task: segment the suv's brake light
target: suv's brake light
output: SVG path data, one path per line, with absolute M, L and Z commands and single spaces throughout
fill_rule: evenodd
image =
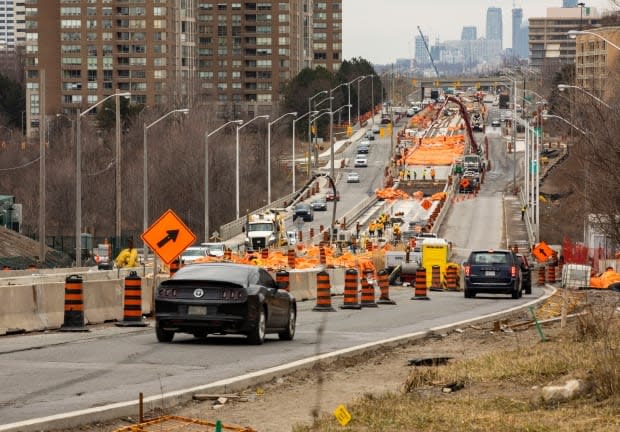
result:
M 511 275 L 512 277 L 516 277 L 517 275 L 517 267 L 513 265 L 512 267 L 511 265 Z
M 471 270 L 471 269 L 470 265 L 465 265 L 464 268 L 464 273 L 466 277 L 470 276 Z

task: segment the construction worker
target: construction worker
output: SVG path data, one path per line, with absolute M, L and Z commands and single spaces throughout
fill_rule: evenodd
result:
M 395 223 L 393 227 L 393 233 L 394 241 L 396 242 L 400 241 L 400 225 L 399 223 Z
M 417 173 L 414 169 L 413 171 L 413 176 L 414 182 L 417 178 Z
M 372 221 L 369 225 L 368 230 L 369 233 L 369 237 L 374 237 L 374 234 L 376 229 L 376 225 L 375 221 Z
M 434 182 L 435 180 L 436 173 L 434 168 L 431 168 L 430 173 L 432 181 Z
M 525 204 L 523 206 L 522 204 L 521 211 L 521 219 L 523 222 L 525 214 L 527 208 Z
M 407 180 L 410 180 L 411 179 L 411 175 L 410 170 L 407 170 L 406 173 Z
M 378 238 L 382 238 L 383 236 L 384 224 L 380 219 L 379 221 L 376 225 L 376 227 Z
M 422 180 L 426 180 L 426 169 L 424 168 L 422 172 Z

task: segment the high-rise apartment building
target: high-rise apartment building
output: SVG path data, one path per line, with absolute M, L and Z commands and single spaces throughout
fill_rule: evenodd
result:
M 117 91 L 130 92 L 132 104 L 163 105 L 183 107 L 207 104 L 215 107 L 222 118 L 244 118 L 277 109 L 281 86 L 305 67 L 323 66 L 336 72 L 342 63 L 342 0 L 265 0 L 261 1 L 221 0 L 24 0 L 26 5 L 26 66 L 28 131 L 33 132 L 39 125 L 40 71 L 45 69 L 46 112 L 49 117 L 58 113 L 73 114 L 79 109 L 84 110 Z
M 564 64 L 573 64 L 575 60 L 575 39 L 569 38 L 567 31 L 572 30 L 578 30 L 581 26 L 590 27 L 600 22 L 600 18 L 596 8 L 556 8 L 548 8 L 546 17 L 535 17 L 529 18 L 529 27 L 528 40 L 530 56 L 530 67 L 541 69 L 546 66 L 554 69 Z
M 513 56 L 520 59 L 527 59 L 529 54 L 528 47 L 527 33 L 528 31 L 527 25 L 524 25 L 523 20 L 523 10 L 520 8 L 514 8 L 512 11 L 512 48 Z
M 502 13 L 502 9 L 497 7 L 490 7 L 487 9 L 486 24 L 486 34 L 485 36 L 487 40 L 500 40 L 500 52 L 503 48 L 503 30 Z
M 461 39 L 462 40 L 476 40 L 477 38 L 477 28 L 474 26 L 465 26 L 462 28 Z
M 421 36 L 415 36 L 415 53 L 414 55 L 415 61 L 418 66 L 425 65 L 430 65 L 431 61 L 430 62 L 430 57 L 427 50 L 428 41 L 428 37 L 425 35 L 423 40 Z
M 575 84 L 589 92 L 594 94 L 606 100 L 615 96 L 617 90 L 616 79 L 610 79 L 610 71 L 614 69 L 620 57 L 620 51 L 607 42 L 608 41 L 620 47 L 620 26 L 604 27 L 589 29 L 588 34 L 578 35 L 576 38 L 575 69 Z
M 17 1 L 15 0 L 0 0 L 0 50 L 4 52 L 9 51 L 15 51 L 17 46 L 23 45 L 25 38 L 25 4 L 24 0 Z

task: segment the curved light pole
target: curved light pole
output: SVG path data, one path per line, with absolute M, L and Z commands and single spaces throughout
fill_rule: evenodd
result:
M 146 232 L 148 225 L 148 195 L 149 197 L 148 188 L 148 156 L 147 133 L 149 129 L 172 114 L 179 113 L 188 114 L 190 109 L 175 109 L 165 114 L 148 125 L 145 121 L 143 124 L 143 232 Z M 148 245 L 143 240 L 143 250 L 144 262 L 147 263 L 148 253 Z
M 204 222 L 205 242 L 209 241 L 209 180 L 209 137 L 213 135 L 228 126 L 234 124 L 240 125 L 243 124 L 243 120 L 232 120 L 222 125 L 216 129 L 211 132 L 205 132 L 205 163 L 204 184 L 205 188 L 204 193 Z
M 547 114 L 543 114 L 542 117 L 544 119 L 554 118 L 562 121 L 569 125 L 579 132 L 584 135 L 588 135 L 591 133 L 578 127 L 563 117 L 559 116 L 560 115 Z
M 290 115 L 296 117 L 298 112 L 290 112 L 285 114 L 284 114 L 272 122 L 268 122 L 268 133 L 267 156 L 267 169 L 268 185 L 267 192 L 268 190 L 267 197 L 267 204 L 270 205 L 272 201 L 271 200 L 271 140 L 271 126 L 280 120 Z
M 576 38 L 577 35 L 584 35 L 586 34 L 594 36 L 604 41 L 613 47 L 618 50 L 620 50 L 620 46 L 619 46 L 608 39 L 599 34 L 595 32 L 584 30 L 569 30 L 567 33 L 570 38 Z
M 357 120 L 359 123 L 360 113 L 360 83 L 365 79 L 369 77 L 372 77 L 372 75 L 365 75 L 360 77 L 357 81 Z M 349 105 L 350 103 L 350 98 L 349 100 Z M 361 127 L 361 122 L 360 124 L 360 129 Z
M 239 195 L 240 195 L 239 190 L 240 183 L 239 182 L 240 173 L 239 160 L 240 155 L 239 154 L 240 143 L 239 142 L 239 133 L 241 129 L 247 126 L 256 120 L 262 118 L 269 119 L 269 115 L 260 115 L 255 117 L 243 124 L 236 127 L 236 163 L 235 167 L 236 173 L 236 219 L 239 219 L 239 206 L 240 202 Z
M 308 162 L 307 160 L 308 166 L 308 171 L 309 173 L 309 169 L 311 160 L 311 148 L 312 138 L 311 125 L 310 116 L 308 119 Z M 316 98 L 322 95 L 328 94 L 328 90 L 324 90 L 317 93 L 308 99 L 308 112 L 311 112 L 313 110 L 312 105 L 312 101 Z
M 345 108 L 351 108 L 350 104 L 344 105 L 334 111 L 329 111 L 330 117 L 330 171 L 330 175 L 332 179 L 334 178 L 335 164 L 335 154 L 333 136 L 333 120 L 334 114 Z
M 131 92 L 118 92 L 106 97 L 80 113 L 79 107 L 76 112 L 76 198 L 76 222 L 75 226 L 76 242 L 76 267 L 81 267 L 81 180 L 81 118 L 86 114 L 107 100 L 113 97 L 117 97 L 117 105 L 119 102 L 118 97 L 131 97 Z M 120 142 L 119 137 L 120 135 L 117 131 L 116 160 L 117 173 L 120 167 Z M 120 209 L 119 204 L 120 195 L 117 199 L 117 215 Z M 117 121 L 117 128 L 120 128 L 120 121 Z M 120 174 L 118 180 L 120 183 Z M 120 116 L 120 108 L 118 112 Z
M 367 77 L 366 75 L 362 75 L 357 77 L 350 81 L 346 83 L 348 90 L 347 88 L 348 94 L 348 103 L 349 107 L 348 112 L 348 123 L 350 127 L 351 125 L 351 97 L 350 86 L 357 81 L 358 83 L 358 101 L 359 103 L 359 81 L 360 81 Z M 359 116 L 359 109 L 358 110 L 358 118 Z M 359 108 L 359 104 L 358 103 L 358 108 Z
M 557 87 L 559 91 L 565 91 L 565 90 L 570 88 L 575 89 L 577 89 L 588 95 L 609 109 L 613 108 L 607 103 L 600 98 L 588 91 L 581 87 L 573 85 L 562 84 L 558 84 Z
M 301 120 L 306 116 L 310 116 L 317 113 L 317 111 L 309 111 L 304 114 L 300 116 L 293 120 L 292 125 L 293 123 L 292 132 L 292 193 L 295 193 L 296 189 L 296 180 L 295 165 L 296 161 L 295 142 L 296 138 L 295 129 L 296 123 Z M 309 165 L 308 168 L 309 171 Z M 310 120 L 309 123 L 310 125 Z

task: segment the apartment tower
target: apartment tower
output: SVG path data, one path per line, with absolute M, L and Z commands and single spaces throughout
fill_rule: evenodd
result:
M 305 67 L 323 66 L 335 72 L 342 62 L 342 0 L 235 1 L 197 0 L 26 0 L 26 43 L 27 121 L 29 134 L 36 133 L 39 124 L 40 70 L 45 69 L 46 115 L 51 116 L 61 113 L 74 116 L 78 109 L 84 110 L 117 91 L 131 92 L 131 103 L 149 106 L 191 107 L 204 104 L 216 107 L 217 113 L 222 119 L 243 118 L 278 109 L 280 87 Z

